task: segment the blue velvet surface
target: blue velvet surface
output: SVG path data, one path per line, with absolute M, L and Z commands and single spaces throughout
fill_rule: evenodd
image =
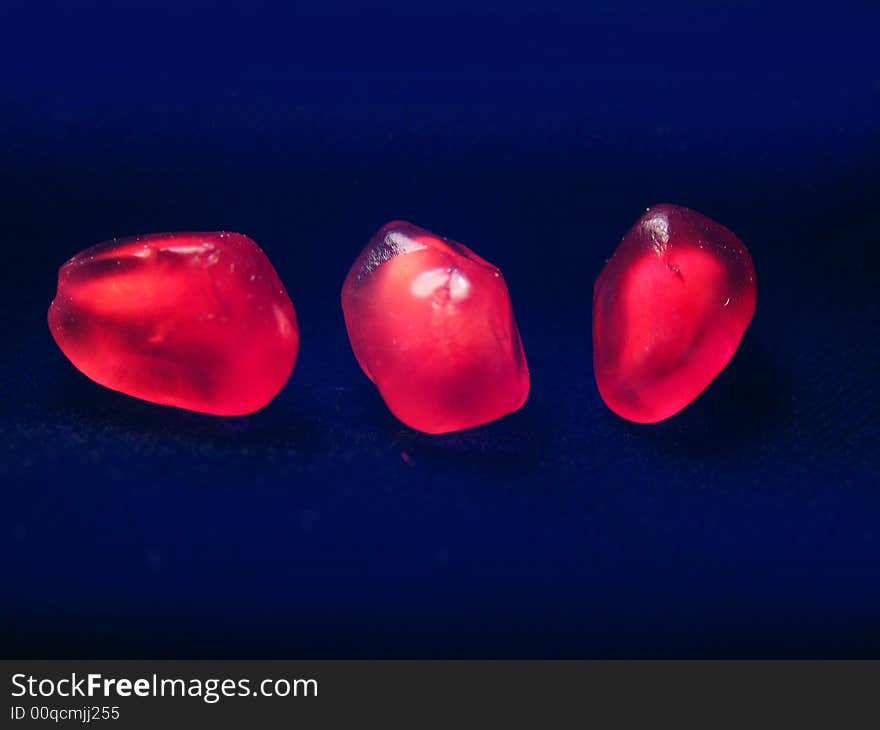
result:
M 1 365 L 0 653 L 23 657 L 679 657 L 880 656 L 880 480 L 878 476 L 877 224 L 880 82 L 875 36 L 880 12 L 869 3 L 840 3 L 823 10 L 781 4 L 601 3 L 351 7 L 217 4 L 134 4 L 5 5 L 0 127 L 4 350 Z M 285 283 L 300 317 L 302 348 L 292 380 L 267 408 L 246 418 L 216 418 L 143 403 L 103 389 L 76 372 L 54 345 L 44 321 L 59 265 L 78 250 L 111 237 L 156 231 L 223 229 L 247 233 L 263 247 Z M 461 241 L 501 268 L 509 284 L 532 375 L 532 395 L 521 412 L 479 429 L 434 438 L 415 433 L 392 418 L 350 353 L 338 300 L 346 269 L 376 229 L 398 217 Z M 666 423 L 638 427 L 607 411 L 592 381 L 591 284 L 631 223 L 657 201 L 692 207 L 733 229 L 750 249 L 759 275 L 758 311 L 733 362 L 692 406 Z

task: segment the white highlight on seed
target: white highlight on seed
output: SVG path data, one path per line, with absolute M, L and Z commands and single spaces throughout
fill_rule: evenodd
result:
M 451 301 L 459 301 L 469 297 L 471 286 L 470 282 L 464 274 L 455 268 L 438 268 L 421 273 L 411 282 L 411 291 L 415 297 L 425 298 L 432 297 L 439 289 L 445 289 Z
M 198 254 L 212 252 L 215 248 L 213 244 L 209 242 L 203 242 L 205 243 L 198 244 L 171 246 L 166 248 L 165 250 L 170 252 L 184 255 L 193 254 Z
M 642 228 L 651 236 L 652 246 L 659 257 L 665 254 L 669 240 L 669 221 L 667 216 L 662 213 L 656 213 L 642 222 Z

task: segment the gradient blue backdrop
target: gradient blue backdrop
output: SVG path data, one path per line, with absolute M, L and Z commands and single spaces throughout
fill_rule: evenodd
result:
M 3 354 L 0 364 L 0 565 L 0 654 L 25 657 L 433 657 L 880 656 L 880 483 L 878 479 L 877 304 L 880 94 L 877 4 L 672 3 L 525 3 L 298 7 L 253 3 L 4 3 L 0 15 L 0 218 Z M 180 229 L 241 231 L 257 240 L 275 264 L 301 317 L 302 350 L 292 381 L 268 408 L 245 419 L 219 419 L 146 404 L 102 389 L 81 376 L 54 346 L 44 320 L 60 263 L 83 247 L 115 236 Z M 533 394 L 522 412 L 479 430 L 433 438 L 409 431 L 391 417 L 350 353 L 337 296 L 348 267 L 376 228 L 399 217 L 462 241 L 505 271 L 532 372 Z M 668 422 L 648 427 L 623 422 L 604 408 L 591 377 L 591 282 L 642 209 L 665 200 L 695 208 L 737 231 L 754 256 L 759 280 L 758 312 L 733 363 L 689 409 Z

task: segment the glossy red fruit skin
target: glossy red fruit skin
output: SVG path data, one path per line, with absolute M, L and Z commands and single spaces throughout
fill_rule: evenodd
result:
M 627 420 L 650 424 L 673 416 L 694 400 L 724 368 L 734 354 L 754 314 L 757 294 L 755 269 L 749 253 L 737 236 L 720 224 L 690 209 L 663 203 L 650 208 L 627 233 L 595 282 L 593 300 L 593 341 L 595 378 L 602 398 L 611 410 Z
M 59 270 L 57 294 L 48 311 L 49 328 L 55 341 L 74 366 L 92 380 L 111 389 L 152 402 L 215 415 L 230 416 L 252 413 L 267 404 L 287 382 L 297 358 L 299 335 L 294 307 L 271 263 L 255 242 L 242 234 L 222 232 L 158 233 L 114 240 L 88 248 L 67 261 Z
M 360 366 L 377 387 L 386 404 L 398 419 L 418 431 L 434 434 L 456 431 L 490 422 L 521 408 L 529 393 L 529 374 L 506 284 L 499 270 L 459 243 L 435 235 L 413 224 L 397 221 L 386 224 L 371 240 L 350 269 L 342 290 L 342 307 L 352 348 Z

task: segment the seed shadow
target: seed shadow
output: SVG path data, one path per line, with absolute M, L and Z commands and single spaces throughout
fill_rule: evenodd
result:
M 789 428 L 793 423 L 794 405 L 791 374 L 762 340 L 756 337 L 746 337 L 731 362 L 712 384 L 691 404 L 679 414 L 658 424 L 646 425 L 626 423 L 634 437 L 650 441 L 662 449 L 699 457 L 738 452 L 768 440 L 774 435 Z
M 322 436 L 313 419 L 282 393 L 260 411 L 246 416 L 220 417 L 154 404 L 124 395 L 95 384 L 70 368 L 43 391 L 46 409 L 67 416 L 79 424 L 128 436 L 135 434 L 165 442 L 180 444 L 209 444 L 216 449 L 267 448 L 294 451 L 306 456 L 314 456 L 324 449 Z
M 541 426 L 537 425 L 534 410 L 527 407 L 496 422 L 458 432 L 435 435 L 429 435 L 409 430 L 397 432 L 395 443 L 408 458 L 417 461 L 437 462 L 489 476 L 510 478 L 530 473 L 537 469 L 540 463 L 545 435 Z
M 529 473 L 538 468 L 542 460 L 547 436 L 547 427 L 540 415 L 540 410 L 528 402 L 518 411 L 493 422 L 461 431 L 435 435 L 422 433 L 405 426 L 392 415 L 373 388 L 364 387 L 356 397 L 360 402 L 359 419 L 373 424 L 378 438 L 398 451 L 405 462 L 412 465 L 428 464 L 440 468 L 454 468 L 488 477 L 509 478 Z

